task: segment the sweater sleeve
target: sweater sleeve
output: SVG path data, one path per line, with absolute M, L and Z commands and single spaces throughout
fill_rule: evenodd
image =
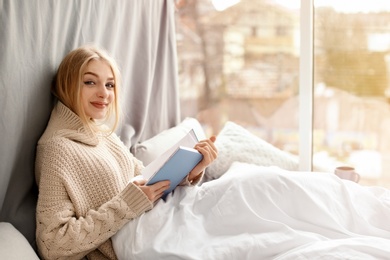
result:
M 95 209 L 90 209 L 87 213 L 82 216 L 77 216 L 75 206 L 69 195 L 70 189 L 66 185 L 61 176 L 67 175 L 66 158 L 62 158 L 52 159 L 47 153 L 37 154 L 37 168 L 39 191 L 39 195 L 37 209 L 37 218 L 36 222 L 37 226 L 36 237 L 40 255 L 45 259 L 80 259 L 98 247 L 106 241 L 120 229 L 125 224 L 132 219 L 151 209 L 153 205 L 147 197 L 138 187 L 131 183 L 110 200 L 104 203 L 99 207 Z
M 138 176 L 142 175 L 142 170 L 145 168 L 142 162 L 132 155 L 134 159 L 133 162 L 134 160 L 134 168 L 135 168 L 134 172 L 134 176 Z

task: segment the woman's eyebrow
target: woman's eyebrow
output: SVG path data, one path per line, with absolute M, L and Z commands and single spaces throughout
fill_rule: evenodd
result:
M 96 77 L 100 77 L 95 73 L 91 72 L 85 72 L 84 75 L 88 75 L 88 74 L 92 75 Z
M 91 72 L 85 72 L 84 75 L 89 75 L 87 74 L 92 75 L 96 77 L 99 78 L 99 75 L 95 73 Z M 110 77 L 108 78 L 106 79 L 108 80 L 114 80 L 114 77 Z

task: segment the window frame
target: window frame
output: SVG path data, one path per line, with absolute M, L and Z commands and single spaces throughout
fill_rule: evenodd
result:
M 314 67 L 313 68 L 314 52 L 313 39 L 314 33 L 313 29 L 314 20 L 313 22 L 314 9 L 313 0 L 301 0 L 300 15 L 300 56 L 299 79 L 299 156 L 299 170 L 304 171 L 311 171 L 313 162 L 313 101 Z

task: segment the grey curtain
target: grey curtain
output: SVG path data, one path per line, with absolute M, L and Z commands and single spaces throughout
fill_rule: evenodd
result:
M 178 103 L 176 54 L 173 0 L 56 0 L 0 0 L 0 131 L 1 135 L 0 156 L 0 221 L 10 222 L 25 235 L 33 245 L 35 238 L 35 208 L 37 196 L 37 189 L 34 179 L 35 146 L 47 123 L 53 103 L 49 89 L 52 78 L 59 63 L 66 53 L 84 43 L 95 43 L 107 49 L 117 61 L 121 69 L 123 82 L 122 105 L 125 116 L 117 132 L 127 146 L 151 137 L 161 131 L 177 124 L 180 118 Z

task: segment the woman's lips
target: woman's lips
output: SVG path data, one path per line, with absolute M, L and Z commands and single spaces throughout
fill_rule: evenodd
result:
M 97 108 L 101 109 L 105 108 L 108 104 L 107 103 L 99 102 L 91 102 L 92 105 Z

